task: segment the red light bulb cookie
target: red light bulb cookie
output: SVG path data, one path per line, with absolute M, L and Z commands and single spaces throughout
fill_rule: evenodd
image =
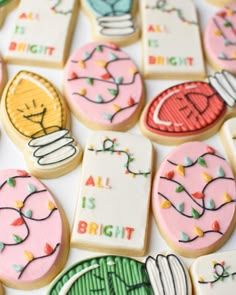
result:
M 200 81 L 183 83 L 169 88 L 158 95 L 146 106 L 142 114 L 140 122 L 142 132 L 156 142 L 169 145 L 195 140 L 204 139 L 216 133 L 225 119 L 226 118 L 235 114 L 235 108 L 234 108 L 236 88 L 236 79 L 229 72 L 223 71 L 209 77 L 209 83 Z
M 204 46 L 207 58 L 212 67 L 217 70 L 221 70 L 223 69 L 235 74 L 236 74 L 236 18 L 236 2 L 223 8 L 214 15 L 209 21 L 205 29 L 204 36 Z
M 38 180 L 22 170 L 5 170 L 0 172 L 0 213 L 0 221 L 4 229 L 0 234 L 0 280 L 8 286 L 19 289 L 35 289 L 47 284 L 52 280 L 63 267 L 67 257 L 69 246 L 69 231 L 67 221 L 61 208 L 58 203 L 44 185 Z
M 8 83 L 3 92 L 1 104 L 1 116 L 3 125 L 7 133 L 14 143 L 20 147 L 24 154 L 25 159 L 31 173 L 36 176 L 42 178 L 51 178 L 61 176 L 75 168 L 79 164 L 82 154 L 82 150 L 71 135 L 68 128 L 70 119 L 68 110 L 63 98 L 52 84 L 42 77 L 34 73 L 25 71 L 19 71 Z
M 156 175 L 153 186 L 152 201 L 152 209 L 159 229 L 166 242 L 176 251 L 184 256 L 191 257 L 195 257 L 215 251 L 222 246 L 229 237 L 235 225 L 236 219 L 236 189 L 234 176 L 228 163 L 215 149 L 202 142 L 189 142 L 181 145 L 174 149 L 166 158 L 161 165 Z
M 126 53 L 120 50 L 116 45 L 109 43 L 90 43 L 82 47 L 73 53 L 69 59 L 65 68 L 64 88 L 66 97 L 69 105 L 72 111 L 78 119 L 88 127 L 94 129 L 126 130 L 132 127 L 136 122 L 139 116 L 142 107 L 144 103 L 144 90 L 142 78 L 133 61 L 128 57 Z

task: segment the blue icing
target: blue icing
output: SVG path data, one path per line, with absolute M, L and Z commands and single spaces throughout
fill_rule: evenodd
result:
M 130 13 L 132 8 L 133 2 L 133 0 L 86 0 L 86 2 L 88 6 L 93 12 L 95 15 L 100 16 L 105 16 L 122 15 L 128 13 Z

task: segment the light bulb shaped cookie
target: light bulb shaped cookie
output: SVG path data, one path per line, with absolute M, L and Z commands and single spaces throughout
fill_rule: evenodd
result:
M 143 73 L 146 78 L 154 79 L 186 79 L 201 78 L 205 77 L 205 69 L 201 43 L 201 39 L 197 14 L 196 9 L 192 0 L 183 0 L 179 1 L 173 0 L 140 0 L 142 19 L 142 29 L 143 59 Z
M 25 159 L 31 173 L 41 178 L 51 178 L 60 176 L 74 169 L 80 162 L 82 151 L 70 134 L 70 130 L 68 129 L 70 117 L 63 98 L 51 83 L 42 77 L 34 73 L 25 71 L 20 71 L 9 82 L 4 90 L 1 105 L 1 114 L 2 122 L 7 133 L 14 143 L 23 151 Z
M 182 83 L 171 87 L 160 93 L 152 100 L 148 104 L 143 111 L 140 122 L 141 131 L 147 136 L 158 143 L 170 145 L 174 145 L 189 141 L 206 139 L 218 131 L 225 120 L 230 117 L 235 116 L 236 112 L 235 104 L 236 96 L 236 80 L 233 75 L 226 71 L 222 71 L 208 77 L 208 82 L 197 81 Z
M 19 0 L 0 0 L 0 29 L 3 24 L 7 14 L 17 6 L 19 2 Z
M 230 236 L 235 225 L 236 219 L 236 191 L 235 180 L 231 169 L 224 157 L 213 148 L 202 142 L 190 142 L 178 146 L 167 156 L 160 166 L 154 180 L 152 194 L 152 207 L 154 216 L 160 232 L 170 247 L 182 255 L 189 257 L 196 257 L 213 252 L 220 248 Z
M 129 257 L 113 256 L 100 256 L 88 259 L 74 264 L 62 272 L 52 283 L 49 288 L 47 295 L 51 295 L 55 294 L 61 295 L 70 294 L 80 294 L 87 295 L 98 292 L 102 292 L 102 294 L 129 294 L 130 292 L 134 295 L 142 294 L 147 295 L 153 294 L 154 295 L 166 294 L 171 295 L 191 295 L 191 284 L 190 277 L 186 268 L 178 256 L 171 253 L 165 254 L 158 254 L 155 258 L 150 256 L 145 259 L 144 263 Z
M 120 45 L 126 45 L 137 40 L 139 36 L 139 29 L 135 21 L 135 15 L 137 8 L 137 2 L 139 1 L 133 0 L 82 0 L 82 7 L 86 13 L 89 17 L 92 23 L 92 31 L 94 40 L 108 42 L 113 42 Z
M 78 0 L 45 0 L 41 1 L 21 0 L 16 12 L 16 18 L 12 28 L 10 41 L 8 41 L 7 50 L 5 57 L 8 63 L 49 67 L 62 68 L 66 61 L 70 47 L 73 31 L 77 20 L 78 4 Z
M 88 249 L 95 251 L 103 251 L 114 254 L 120 253 L 124 254 L 141 256 L 146 250 L 146 244 L 148 233 L 148 220 L 152 166 L 152 145 L 150 141 L 142 136 L 132 135 L 127 133 L 108 131 L 102 131 L 91 134 L 87 142 L 83 163 L 80 187 L 71 238 L 72 245 L 79 248 Z
M 64 88 L 66 98 L 72 111 L 78 119 L 88 127 L 97 130 L 110 130 L 123 131 L 132 127 L 138 119 L 144 103 L 145 96 L 143 82 L 142 78 L 135 64 L 129 56 L 116 45 L 111 43 L 92 42 L 85 45 L 74 52 L 70 57 L 65 67 Z
M 28 290 L 38 288 L 49 283 L 63 267 L 67 258 L 69 247 L 69 229 L 67 221 L 63 211 L 58 203 L 44 185 L 38 180 L 23 170 L 4 170 L 0 172 L 0 221 L 3 228 L 0 234 L 0 279 L 4 285 L 14 288 Z

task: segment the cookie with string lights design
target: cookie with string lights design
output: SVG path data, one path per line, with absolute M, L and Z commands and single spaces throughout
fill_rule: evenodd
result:
M 81 294 L 85 295 L 94 294 L 116 294 L 151 295 L 149 294 L 158 295 L 163 294 L 188 295 L 192 295 L 192 288 L 189 274 L 185 266 L 179 257 L 172 253 L 159 254 L 155 257 L 150 256 L 145 259 L 144 263 L 128 257 L 114 256 L 100 256 L 87 259 L 76 263 L 66 269 L 53 281 L 48 290 L 47 295 L 51 295 L 56 294 L 61 295 L 72 294 L 77 295 Z
M 20 71 L 10 80 L 4 90 L 1 103 L 1 117 L 3 125 L 7 133 L 12 140 L 21 150 L 24 154 L 25 160 L 32 174 L 41 178 L 53 178 L 63 175 L 76 167 L 80 162 L 82 155 L 82 150 L 71 135 L 69 130 L 70 118 L 64 99 L 52 84 L 42 77 L 34 73 L 26 71 Z
M 8 286 L 19 289 L 35 289 L 47 284 L 52 280 L 63 267 L 67 257 L 69 242 L 69 232 L 66 218 L 58 203 L 44 185 L 40 181 L 33 177 L 23 170 L 4 170 L 0 172 L 0 216 L 1 224 L 4 228 L 0 234 L 0 280 Z
M 135 15 L 136 14 L 138 1 L 134 0 L 82 0 L 81 3 L 83 9 L 88 16 L 91 22 L 93 39 L 98 41 L 109 42 L 114 42 L 120 45 L 127 45 L 137 40 L 140 34 L 139 28 L 136 22 Z
M 0 93 L 2 93 L 2 91 L 5 85 L 6 77 L 6 71 L 4 62 L 2 58 L 1 57 L 0 55 Z
M 157 173 L 153 184 L 152 199 L 152 209 L 159 229 L 166 242 L 176 251 L 184 256 L 191 257 L 195 257 L 215 251 L 222 246 L 229 237 L 235 225 L 236 219 L 236 189 L 234 176 L 229 165 L 222 155 L 213 148 L 202 142 L 189 142 L 181 145 L 174 149 L 165 159 L 161 165 Z
M 67 60 L 75 24 L 77 20 L 78 4 L 78 0 L 43 0 L 41 1 L 21 0 L 19 6 L 16 11 L 16 17 L 10 33 L 10 37 L 7 45 L 7 49 L 5 57 L 8 63 L 49 67 L 62 68 Z
M 141 131 L 152 140 L 162 144 L 173 145 L 189 141 L 206 139 L 211 136 L 219 130 L 224 120 L 236 115 L 235 101 L 236 99 L 236 80 L 233 75 L 226 71 L 217 72 L 213 75 L 208 77 L 208 82 L 199 81 L 187 82 L 170 87 L 159 94 L 152 100 L 148 104 L 142 113 L 140 121 Z
M 19 0 L 0 0 L 0 29 L 1 27 L 2 26 L 7 15 L 9 13 L 14 9 L 15 9 L 19 2 Z
M 204 36 L 204 46 L 207 58 L 212 67 L 217 70 L 221 70 L 224 69 L 236 75 L 236 3 L 231 3 L 223 8 L 214 15 L 208 22 L 205 29 Z
M 125 133 L 110 131 L 101 131 L 92 134 L 88 139 L 83 160 L 82 172 L 77 203 L 71 237 L 72 245 L 79 248 L 95 251 L 102 251 L 113 254 L 132 255 L 142 256 L 145 252 L 148 233 L 148 217 L 150 198 L 152 163 L 152 155 L 153 151 L 151 142 L 144 137 Z
M 88 127 L 93 129 L 126 130 L 132 127 L 136 122 L 139 116 L 142 107 L 144 103 L 144 90 L 142 78 L 134 62 L 129 58 L 125 52 L 121 51 L 117 45 L 109 43 L 101 43 L 97 42 L 85 45 L 74 52 L 69 59 L 65 68 L 64 87 L 65 95 L 72 111 L 78 119 Z
M 235 262 L 236 252 L 235 250 L 226 252 L 216 253 L 204 256 L 199 258 L 195 260 L 191 266 L 191 275 L 194 289 L 196 294 L 203 295 L 220 295 L 225 293 L 231 295 L 235 294 L 236 263 Z

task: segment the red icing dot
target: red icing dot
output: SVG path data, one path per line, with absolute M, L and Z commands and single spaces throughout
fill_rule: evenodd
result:
M 10 224 L 13 226 L 20 226 L 24 224 L 24 219 L 20 217 L 21 218 L 19 218 L 15 220 Z
M 28 173 L 24 170 L 17 170 L 18 175 L 21 176 L 28 176 Z
M 223 18 L 225 18 L 227 14 L 226 11 L 219 11 L 221 12 L 217 13 L 217 15 Z
M 71 79 L 75 79 L 79 77 L 78 76 L 75 72 L 72 72 L 71 75 Z
M 215 231 L 219 231 L 220 229 L 220 227 L 218 221 L 215 220 L 212 225 L 212 230 Z
M 134 104 L 134 100 L 131 96 L 128 100 L 127 105 L 129 106 L 133 106 Z
M 47 243 L 46 243 L 44 248 L 44 252 L 48 255 L 49 255 L 53 252 L 53 248 L 50 246 L 52 245 L 50 245 Z
M 119 48 L 116 44 L 112 43 L 109 43 L 109 45 L 112 49 L 117 50 L 119 50 Z
M 225 265 L 225 261 L 222 261 L 221 264 L 223 267 Z
M 170 171 L 168 171 L 165 175 L 166 178 L 171 179 L 174 177 L 174 171 L 172 170 Z
M 207 147 L 207 152 L 212 153 L 210 154 L 215 154 L 215 151 L 212 147 L 208 146 Z
M 204 194 L 200 192 L 194 192 L 196 193 L 192 193 L 192 196 L 197 199 L 203 199 L 204 198 Z
M 106 74 L 101 75 L 101 78 L 106 80 L 111 78 L 111 75 L 108 73 L 104 73 Z

